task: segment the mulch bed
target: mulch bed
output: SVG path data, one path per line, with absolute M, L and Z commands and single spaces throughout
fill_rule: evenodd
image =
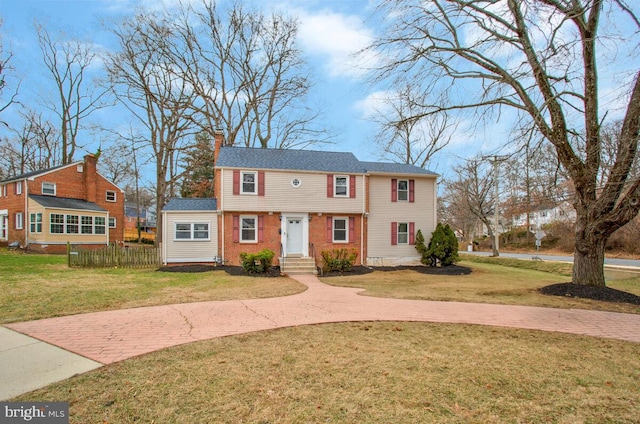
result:
M 640 305 L 640 297 L 631 293 L 622 291 L 607 287 L 598 287 L 584 286 L 571 283 L 559 283 L 539 288 L 539 292 L 546 295 L 590 299 L 600 301 Z M 471 268 L 455 265 L 444 267 L 412 266 L 382 267 L 371 267 L 359 266 L 353 267 L 351 271 L 345 272 L 332 271 L 323 273 L 325 277 L 357 275 L 362 275 L 377 271 L 385 272 L 403 270 L 412 270 L 423 274 L 440 275 L 467 275 L 471 273 Z M 195 273 L 216 271 L 217 272 L 225 272 L 230 275 L 237 276 L 249 275 L 255 277 L 277 277 L 281 275 L 279 267 L 273 267 L 268 273 L 258 274 L 247 274 L 241 266 L 218 266 L 195 264 L 171 266 L 159 268 L 159 272 L 172 272 Z
M 631 293 L 626 292 L 607 287 L 596 287 L 574 284 L 570 283 L 563 283 L 555 284 L 543 287 L 537 290 L 543 294 L 548 295 L 589 299 L 600 301 L 619 303 L 627 303 L 640 305 L 640 297 Z

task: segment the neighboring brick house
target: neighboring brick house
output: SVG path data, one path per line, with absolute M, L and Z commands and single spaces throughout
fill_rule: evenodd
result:
M 31 250 L 52 253 L 65 252 L 67 242 L 76 245 L 103 245 L 123 241 L 124 219 L 124 191 L 97 172 L 97 158 L 93 155 L 86 155 L 84 160 L 40 171 L 30 172 L 0 181 L 0 243 L 6 244 L 17 242 L 24 248 Z
M 218 234 L 217 252 L 212 256 L 221 257 L 228 264 L 238 265 L 241 252 L 256 252 L 266 248 L 275 251 L 279 265 L 298 263 L 298 258 L 306 258 L 314 266 L 321 263 L 321 252 L 328 249 L 353 248 L 358 251 L 357 263 L 367 265 L 396 265 L 419 260 L 419 255 L 415 248 L 415 233 L 420 229 L 428 240 L 436 225 L 436 174 L 412 165 L 359 161 L 352 153 L 298 150 L 260 149 L 233 147 L 222 147 L 222 137 L 219 133 L 216 138 L 215 183 L 216 211 Z M 167 228 L 165 235 L 178 229 Z

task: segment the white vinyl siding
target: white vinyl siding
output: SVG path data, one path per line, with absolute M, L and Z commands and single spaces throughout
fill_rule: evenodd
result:
M 265 196 L 233 196 L 233 170 L 225 169 L 222 176 L 223 182 L 222 186 L 223 194 L 219 199 L 221 209 L 232 211 L 261 212 L 268 211 L 286 211 L 294 213 L 320 212 L 327 213 L 352 214 L 364 213 L 363 175 L 356 175 L 356 198 L 342 197 L 332 199 L 327 197 L 327 173 L 295 172 L 265 170 Z M 298 180 L 299 185 L 295 187 L 291 184 L 294 179 Z
M 164 232 L 164 238 L 162 250 L 163 262 L 168 263 L 203 262 L 212 262 L 218 257 L 218 241 L 217 218 L 216 212 L 205 212 L 172 211 L 168 212 L 163 212 L 164 216 L 163 224 Z M 195 239 L 176 239 L 176 225 L 179 223 L 189 225 Z M 204 225 L 208 226 L 208 239 L 196 238 L 197 237 L 203 237 L 205 233 Z
M 420 259 L 414 245 L 408 244 L 408 235 L 399 227 L 397 232 L 398 238 L 396 246 L 391 244 L 391 223 L 396 222 L 400 224 L 415 223 L 414 232 L 421 230 L 428 244 L 431 234 L 435 230 L 436 218 L 435 192 L 436 188 L 435 178 L 412 176 L 408 178 L 398 175 L 372 175 L 369 179 L 370 192 L 368 226 L 368 240 L 367 265 L 389 265 L 400 264 Z M 392 202 L 390 193 L 391 179 L 403 180 L 414 179 L 415 202 Z

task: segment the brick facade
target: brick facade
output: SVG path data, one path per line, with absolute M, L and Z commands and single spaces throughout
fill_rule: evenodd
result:
M 109 242 L 122 242 L 124 238 L 124 194 L 121 189 L 97 173 L 97 158 L 92 155 L 86 155 L 83 161 L 36 173 L 25 174 L 25 178 L 17 177 L 5 183 L 0 183 L 0 211 L 7 210 L 8 220 L 7 237 L 5 243 L 17 241 L 23 246 L 27 245 L 29 225 L 28 195 L 51 195 L 56 198 L 80 199 L 91 202 L 107 210 L 110 218 L 115 218 L 116 228 L 109 228 L 108 221 L 106 225 L 109 236 Z M 66 249 L 52 244 L 43 249 L 37 245 L 29 246 L 30 249 L 57 253 Z M 16 229 L 16 213 L 23 213 L 23 229 Z M 55 188 L 55 194 L 43 193 L 43 182 L 48 189 Z M 15 188 L 17 184 L 22 185 L 22 194 L 17 194 Z M 7 196 L 4 196 L 4 186 L 6 186 Z M 111 193 L 107 201 L 107 192 Z

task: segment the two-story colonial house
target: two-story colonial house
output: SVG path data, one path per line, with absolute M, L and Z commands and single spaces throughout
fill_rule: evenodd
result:
M 239 264 L 241 252 L 256 252 L 266 248 L 275 251 L 281 267 L 299 262 L 299 258 L 306 258 L 314 266 L 321 262 L 321 251 L 340 248 L 357 249 L 359 265 L 394 265 L 419 260 L 415 245 L 415 234 L 420 228 L 427 239 L 436 226 L 436 174 L 412 165 L 359 161 L 352 153 L 300 150 L 259 149 L 223 146 L 220 133 L 216 138 L 215 179 L 216 203 L 216 221 L 198 214 L 198 222 L 191 221 L 187 212 L 194 214 L 205 212 L 188 199 L 174 199 L 164 211 L 165 220 L 163 255 L 165 263 L 190 261 L 185 252 L 194 248 L 192 243 L 211 243 L 213 226 L 217 228 L 216 252 L 199 257 L 218 257 L 230 264 Z
M 26 173 L 0 181 L 0 243 L 6 244 L 16 242 L 21 246 L 30 250 L 52 253 L 65 252 L 67 242 L 77 245 L 94 246 L 123 241 L 124 219 L 124 191 L 97 172 L 97 158 L 93 155 L 86 155 L 84 160 L 44 170 Z

